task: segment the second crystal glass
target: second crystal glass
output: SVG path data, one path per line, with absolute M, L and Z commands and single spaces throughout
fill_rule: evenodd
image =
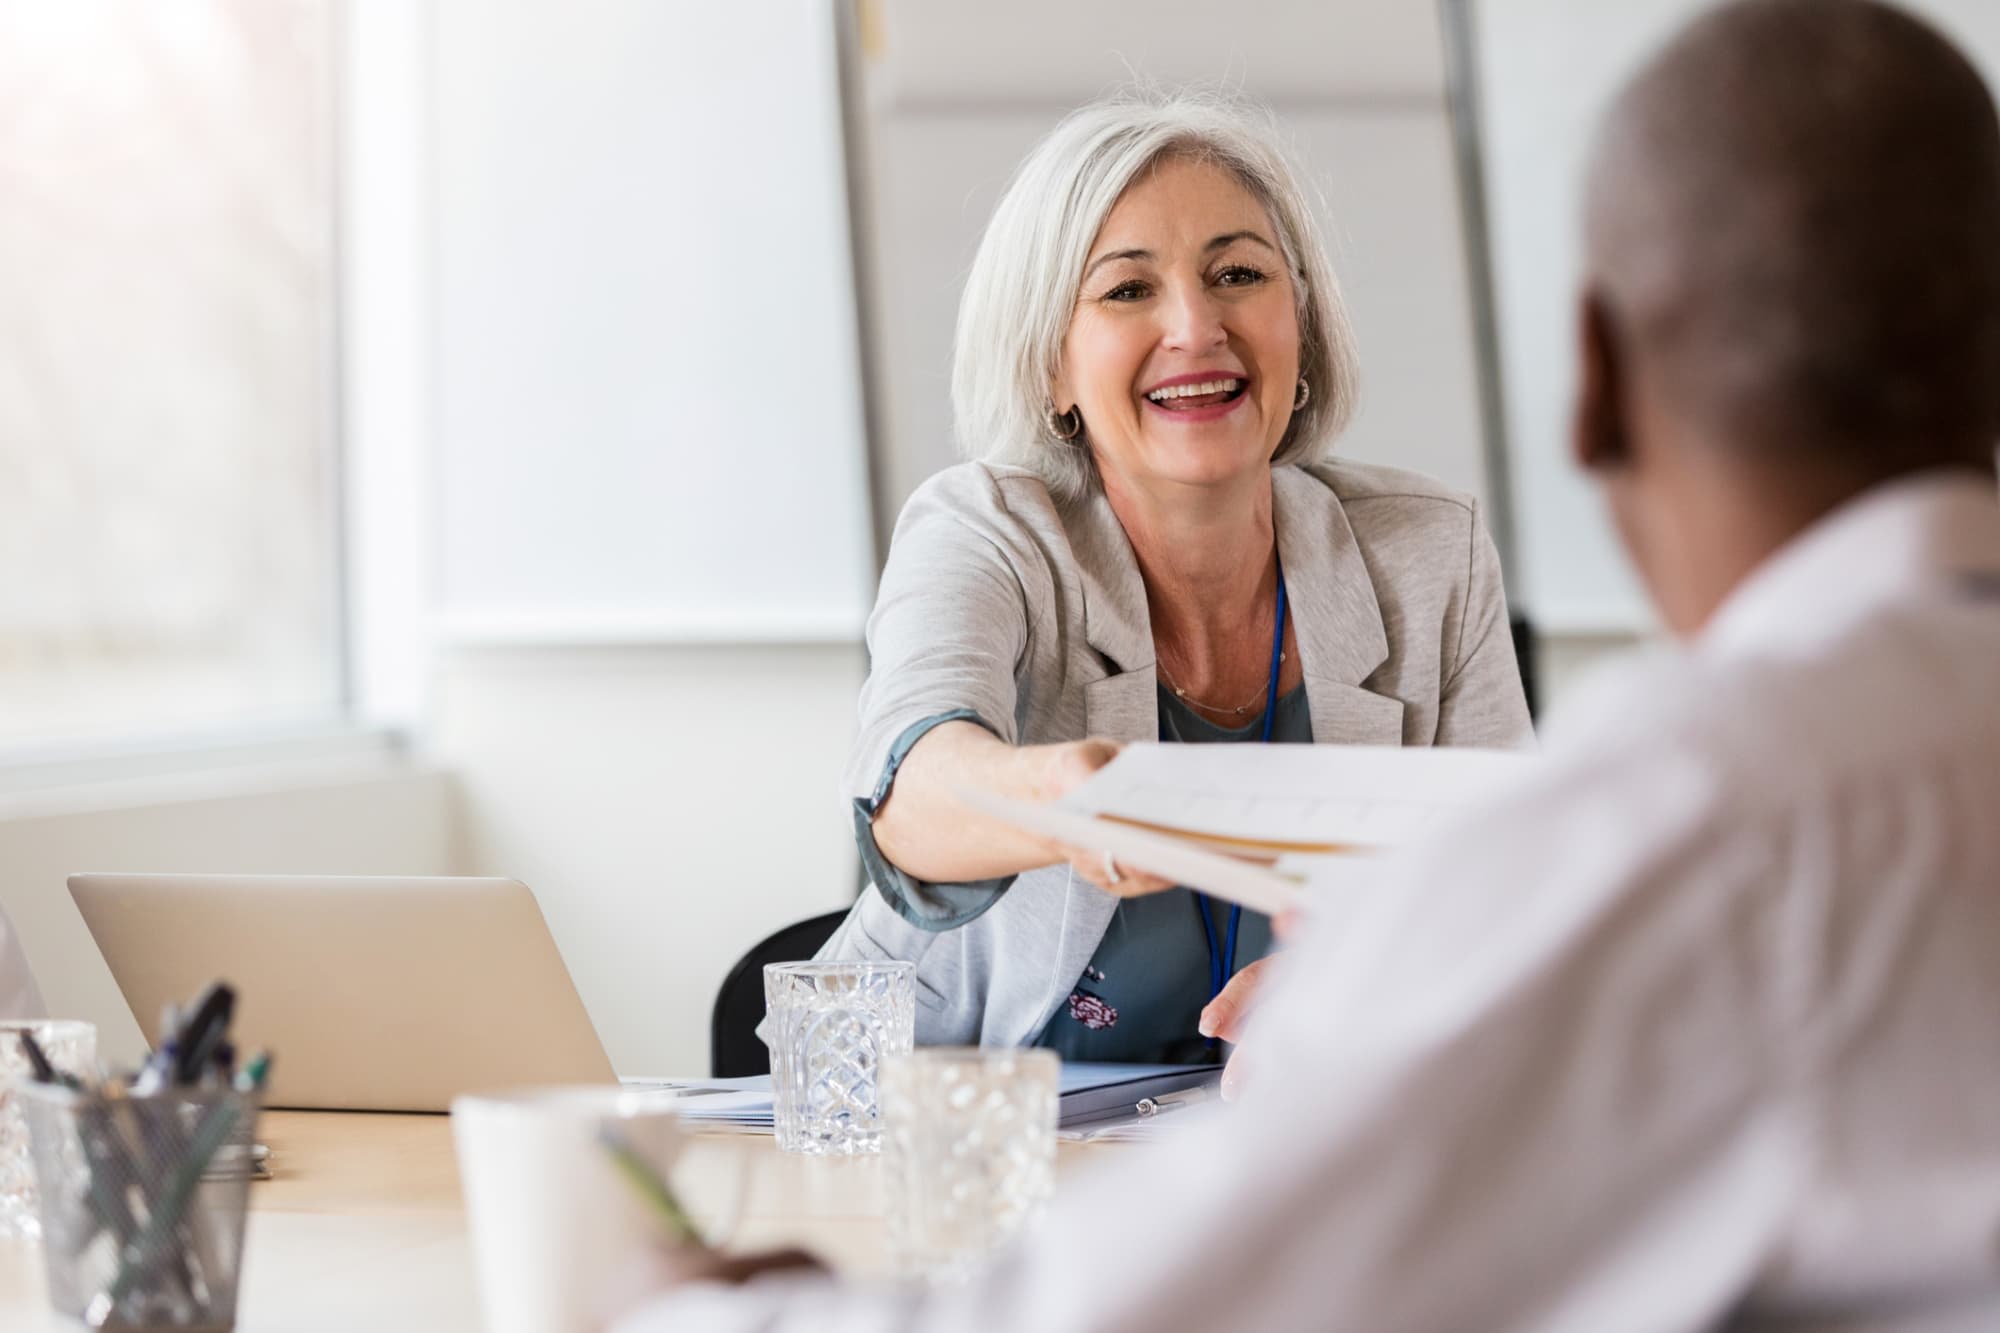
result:
M 781 1150 L 818 1155 L 847 1155 L 879 1152 L 881 1141 L 878 1082 L 882 1057 L 912 1050 L 914 1031 L 914 966 L 906 961 L 774 963 L 765 967 L 765 990 L 769 1025 L 776 1138 Z
M 1058 1113 L 1059 1059 L 1046 1049 L 928 1048 L 891 1058 L 884 1067 L 882 1103 L 888 1140 L 885 1147 L 891 1247 L 899 1270 L 936 1281 L 959 1280 L 1033 1222 L 1053 1191 Z
M 96 1028 L 90 1023 L 71 1020 L 11 1020 L 0 1022 L 0 1239 L 40 1236 L 41 1228 L 27 1126 L 22 1111 L 10 1095 L 9 1082 L 30 1079 L 31 1064 L 18 1038 L 23 1031 L 30 1032 L 55 1068 L 65 1074 L 94 1077 Z

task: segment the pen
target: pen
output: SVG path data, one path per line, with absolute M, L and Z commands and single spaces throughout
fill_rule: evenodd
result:
M 171 1072 L 178 1062 L 179 1045 L 180 1011 L 177 1005 L 170 1002 L 163 1007 L 158 1032 L 157 1043 L 132 1081 L 132 1090 L 136 1095 L 145 1096 L 154 1094 L 171 1081 Z
M 18 1034 L 19 1045 L 29 1064 L 35 1081 L 46 1084 L 60 1084 L 73 1088 L 80 1086 L 76 1079 L 58 1072 L 30 1031 L 23 1029 Z
M 233 1046 L 226 1040 L 213 1047 L 207 1062 L 201 1071 L 198 1086 L 206 1090 L 227 1089 L 233 1086 L 235 1070 L 235 1054 Z
M 616 1129 L 606 1124 L 600 1131 L 599 1140 L 621 1175 L 658 1215 L 679 1243 L 699 1246 L 705 1243 L 699 1231 L 659 1172 L 633 1149 L 629 1143 Z
M 1205 1087 L 1193 1087 L 1184 1090 L 1155 1097 L 1143 1098 L 1136 1103 L 1134 1110 L 1140 1118 L 1150 1118 L 1166 1111 L 1204 1101 L 1209 1094 Z
M 209 1062 L 214 1049 L 223 1042 L 232 1017 L 235 1000 L 234 990 L 222 981 L 210 985 L 196 1001 L 193 1014 L 188 1018 L 181 1031 L 177 1057 L 173 1070 L 173 1082 L 179 1086 L 194 1085 Z
M 242 1070 L 234 1076 L 234 1088 L 240 1093 L 249 1093 L 261 1091 L 267 1079 L 272 1060 L 269 1052 L 260 1050 L 254 1054 Z

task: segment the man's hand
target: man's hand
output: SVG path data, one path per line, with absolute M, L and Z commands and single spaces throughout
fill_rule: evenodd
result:
M 1220 992 L 1201 1012 L 1198 1022 L 1198 1030 L 1202 1036 L 1234 1044 L 1239 1042 L 1264 977 L 1264 970 L 1273 960 L 1270 956 L 1251 963 L 1237 971 Z
M 804 1250 L 790 1249 L 732 1256 L 701 1245 L 662 1245 L 650 1253 L 644 1261 L 617 1275 L 604 1295 L 602 1311 L 610 1321 L 629 1315 L 676 1288 L 691 1283 L 719 1283 L 737 1286 L 759 1275 L 774 1272 L 826 1272 L 824 1265 Z
M 1274 956 L 1267 956 L 1240 969 L 1201 1013 L 1198 1020 L 1198 1031 L 1205 1037 L 1216 1038 L 1233 1045 L 1241 1040 L 1265 977 L 1265 968 L 1274 961 Z M 1243 1051 L 1233 1052 L 1223 1072 L 1219 1091 L 1225 1100 L 1233 1100 L 1240 1092 L 1250 1067 L 1245 1063 Z M 1296 912 L 1285 912 L 1273 921 L 1273 937 L 1283 940 L 1295 932 L 1298 920 Z
M 697 1280 L 739 1284 L 764 1273 L 790 1271 L 826 1272 L 824 1265 L 810 1253 L 796 1248 L 734 1256 L 708 1253 L 702 1263 L 682 1273 L 682 1281 Z

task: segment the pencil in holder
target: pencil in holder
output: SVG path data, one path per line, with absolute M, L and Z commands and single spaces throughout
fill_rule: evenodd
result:
M 39 1187 L 49 1297 L 54 1309 L 96 1329 L 228 1330 L 234 1326 L 258 1100 L 254 1093 L 186 1088 L 141 1097 L 25 1083 L 16 1087 L 25 1114 Z

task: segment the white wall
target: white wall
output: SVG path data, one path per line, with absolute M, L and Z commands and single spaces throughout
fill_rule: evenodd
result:
M 437 0 L 431 63 L 437 496 L 435 546 L 439 609 L 454 637 L 564 642 L 623 636 L 669 641 L 857 637 L 872 597 L 873 566 L 831 5 L 825 0 L 699 5 L 640 0 Z
M 283 766 L 236 766 L 174 777 L 153 777 L 0 798 L 0 903 L 15 923 L 52 1015 L 90 1020 L 100 1027 L 99 1054 L 108 1063 L 133 1064 L 145 1051 L 143 1040 L 66 889 L 66 876 L 81 871 L 368 874 L 446 874 L 462 872 L 453 786 L 445 775 L 389 757 Z
M 835 782 L 850 739 L 863 662 L 858 647 L 855 646 L 459 649 L 443 661 L 432 742 L 434 757 L 454 771 L 464 794 L 470 860 L 475 871 L 518 876 L 532 887 L 614 1064 L 624 1074 L 706 1072 L 709 1009 L 720 978 L 748 946 L 783 924 L 850 904 L 859 875 L 849 819 Z
M 1702 7 L 1696 0 L 1630 0 L 1611 6 L 1581 0 L 1482 0 L 1476 6 L 1483 99 L 1482 119 L 1499 337 L 1516 503 L 1517 558 L 1512 596 L 1545 632 L 1591 636 L 1646 628 L 1652 619 L 1588 483 L 1574 472 L 1565 447 L 1573 379 L 1573 325 L 1578 269 L 1580 178 L 1590 129 L 1617 86 L 1682 14 Z

